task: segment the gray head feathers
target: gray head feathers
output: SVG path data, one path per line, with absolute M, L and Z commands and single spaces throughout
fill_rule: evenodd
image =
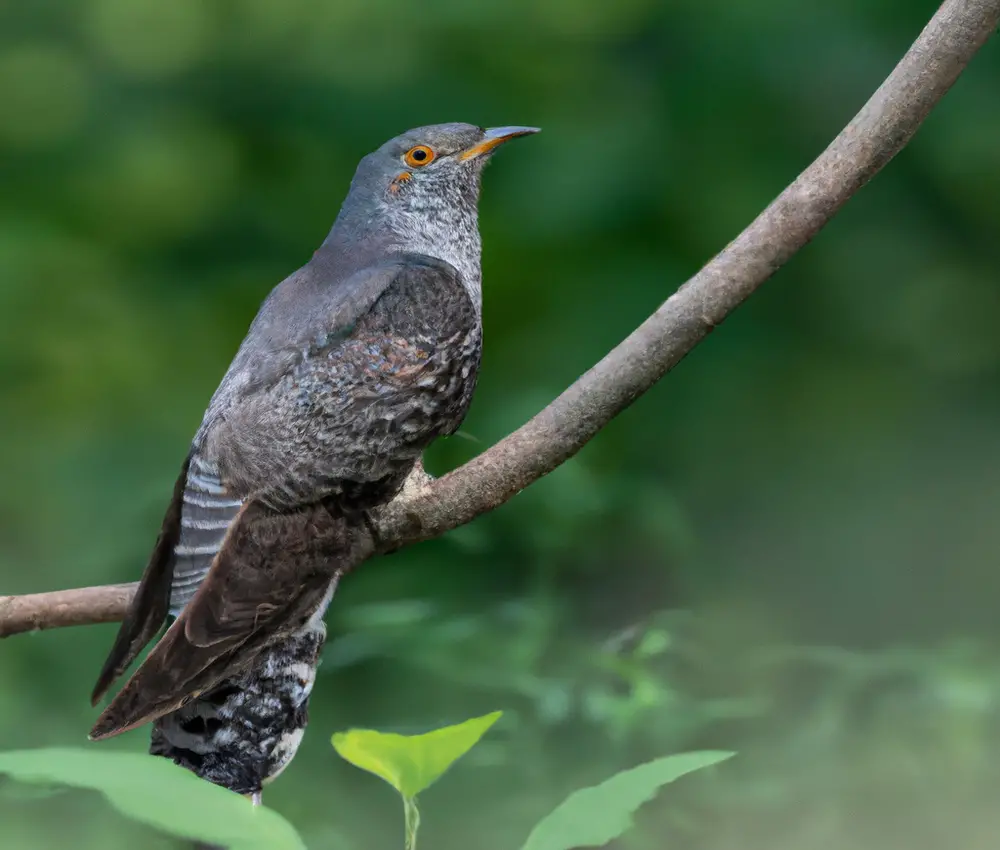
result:
M 457 267 L 477 302 L 481 299 L 480 259 L 481 245 L 478 227 L 478 204 L 482 169 L 495 150 L 507 140 L 538 131 L 523 126 L 486 129 L 463 123 L 447 123 L 412 129 L 389 141 L 361 160 L 339 215 L 320 253 L 329 252 L 332 258 L 355 249 L 358 244 L 379 245 L 383 251 L 407 251 L 435 256 Z

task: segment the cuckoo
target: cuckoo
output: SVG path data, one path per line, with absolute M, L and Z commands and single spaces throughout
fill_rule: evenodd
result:
M 151 753 L 169 757 L 207 779 L 258 799 L 263 784 L 276 776 L 294 756 L 306 725 L 308 700 L 325 634 L 323 618 L 337 582 L 367 531 L 367 513 L 393 499 L 431 441 L 455 432 L 466 414 L 476 382 L 482 346 L 480 241 L 478 207 L 482 169 L 495 150 L 508 140 L 538 131 L 528 127 L 483 128 L 458 122 L 417 128 L 394 138 L 361 160 L 332 230 L 308 263 L 279 284 L 266 299 L 211 401 L 186 456 L 148 565 L 93 691 L 95 704 L 164 627 L 161 638 L 96 721 L 90 737 L 100 740 L 153 721 Z

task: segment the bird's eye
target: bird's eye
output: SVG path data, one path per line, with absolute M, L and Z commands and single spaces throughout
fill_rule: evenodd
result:
M 419 145 L 412 148 L 405 154 L 404 158 L 407 164 L 414 167 L 419 167 L 427 165 L 435 159 L 435 153 L 430 148 L 424 145 Z

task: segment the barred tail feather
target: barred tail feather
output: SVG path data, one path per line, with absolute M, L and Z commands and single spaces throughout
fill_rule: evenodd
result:
M 331 584 L 326 600 L 299 631 L 261 651 L 247 670 L 239 676 L 226 680 L 179 709 L 154 721 L 150 747 L 151 754 L 168 758 L 204 779 L 244 795 L 260 794 L 264 786 L 279 775 L 293 759 L 302 740 L 308 719 L 308 704 L 326 634 L 323 618 L 336 584 L 336 579 Z
M 241 502 L 228 494 L 221 482 L 218 466 L 193 453 L 183 494 L 179 538 L 174 549 L 174 566 L 170 602 L 170 614 L 176 617 L 194 595 L 204 578 L 221 546 L 227 530 L 241 508 Z

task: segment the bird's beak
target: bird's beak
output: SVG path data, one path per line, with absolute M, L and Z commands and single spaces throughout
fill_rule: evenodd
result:
M 514 126 L 505 126 L 507 127 L 490 128 L 486 130 L 483 139 L 476 144 L 460 153 L 458 157 L 460 161 L 468 161 L 491 152 L 500 145 L 514 138 L 534 134 L 540 131 L 539 128 Z

